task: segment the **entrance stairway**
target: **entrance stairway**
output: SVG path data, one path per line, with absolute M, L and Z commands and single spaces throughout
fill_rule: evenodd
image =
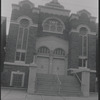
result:
M 64 96 L 81 96 L 80 84 L 79 83 L 75 76 L 71 76 L 71 75 L 69 76 L 59 75 L 59 78 L 61 82 L 61 84 L 59 84 L 57 77 L 57 75 L 43 74 L 37 74 L 35 90 L 36 90 L 35 93 L 35 94 L 40 95 L 46 95 L 50 96 L 48 95 L 53 96 L 53 95 L 57 96 L 55 95 Z

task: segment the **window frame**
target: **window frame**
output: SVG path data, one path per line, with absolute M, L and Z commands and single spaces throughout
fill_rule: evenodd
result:
M 25 76 L 25 72 L 16 71 L 12 71 L 11 73 L 10 82 L 10 86 L 14 85 L 13 84 L 13 76 L 14 74 L 21 75 L 22 75 L 22 82 L 21 87 L 24 87 Z
M 44 20 L 42 25 L 43 29 L 43 32 L 48 32 L 52 33 L 63 34 L 63 32 L 65 28 L 65 26 L 63 22 L 59 19 L 54 17 L 49 17 L 51 18 L 48 18 Z M 50 20 L 54 20 L 59 22 L 62 26 L 62 31 L 61 32 L 57 31 L 57 28 L 60 26 L 56 26 L 56 31 L 53 31 L 49 28 L 51 28 L 51 24 L 48 23 L 49 29 L 47 30 L 45 30 L 45 26 L 44 28 L 45 24 L 48 24 L 46 22 Z M 56 22 L 56 24 L 57 24 L 57 23 Z
M 86 56 L 79 56 L 79 60 L 81 60 L 81 64 L 83 65 L 79 65 L 80 62 L 78 62 L 78 66 L 81 67 L 85 67 L 87 68 L 87 64 L 88 60 Z M 84 60 L 85 62 L 85 66 L 84 65 Z
M 18 30 L 17 41 L 16 42 L 15 62 L 21 62 L 21 63 L 25 63 L 26 60 L 26 51 L 27 51 L 27 45 L 28 45 L 29 26 L 30 27 L 30 24 L 27 27 L 23 27 L 20 25 L 20 22 L 21 20 L 23 20 L 23 18 L 22 19 L 20 19 L 20 21 L 19 21 L 19 30 Z M 23 33 L 22 33 L 22 38 L 21 38 L 22 39 L 20 44 L 21 44 L 21 48 L 19 48 L 17 47 L 18 46 L 18 41 L 19 41 L 20 28 L 22 28 L 23 31 Z M 25 37 L 24 37 L 26 33 L 25 33 L 25 30 L 27 29 L 27 39 L 26 39 L 26 46 L 25 46 L 25 49 L 22 48 L 24 47 L 24 39 Z M 25 59 L 24 61 L 21 61 L 21 55 L 22 55 L 22 53 L 25 53 L 25 58 L 24 59 Z M 20 53 L 20 58 L 19 58 L 20 60 L 18 60 L 16 58 L 17 55 L 16 54 L 18 52 Z M 27 19 L 29 21 L 29 23 L 31 22 Z M 26 19 L 24 18 L 24 19 Z

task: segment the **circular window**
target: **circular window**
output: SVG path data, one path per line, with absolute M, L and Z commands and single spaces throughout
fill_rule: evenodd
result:
M 23 27 L 28 27 L 29 25 L 29 20 L 27 19 L 23 19 L 20 21 L 20 25 Z

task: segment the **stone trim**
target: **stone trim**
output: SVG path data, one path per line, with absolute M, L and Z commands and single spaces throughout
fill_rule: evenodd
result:
M 29 20 L 29 28 L 31 26 L 38 27 L 38 24 L 34 24 L 32 20 L 32 19 L 27 16 L 21 16 L 19 17 L 15 20 L 11 20 L 10 23 L 19 24 L 21 19 L 25 19 Z
M 60 34 L 64 34 L 61 32 L 55 32 L 51 31 L 43 30 L 43 32 L 47 32 L 53 34 L 51 33 Z
M 54 31 L 55 32 L 48 30 L 43 30 L 43 32 L 48 32 L 52 33 L 63 34 L 63 31 L 65 28 L 65 26 L 62 20 L 56 17 L 49 17 L 45 19 L 42 24 L 42 27 L 44 27 L 45 22 L 50 19 L 55 19 L 59 21 L 62 25 L 63 26 L 62 31 L 62 32 Z M 50 30 L 50 27 L 49 28 Z
M 22 82 L 21 87 L 25 86 L 24 85 L 24 84 L 25 73 L 24 72 L 16 71 L 12 71 L 11 74 L 10 82 L 10 86 L 12 86 L 13 80 L 13 75 L 15 74 L 19 75 L 23 75 L 22 78 Z
M 24 66 L 29 67 L 29 64 L 27 64 L 20 62 L 18 62 L 18 61 L 13 63 L 9 62 L 4 62 L 5 65 L 13 65 L 20 66 Z
M 39 6 L 40 11 L 44 13 L 53 14 L 66 16 L 69 16 L 70 12 L 70 10 L 60 9 L 52 8 L 41 6 Z
M 82 25 L 77 26 L 77 28 L 75 29 L 71 29 L 70 33 L 69 31 L 70 35 L 72 33 L 78 33 L 79 35 L 80 29 L 80 28 L 85 27 L 88 31 L 88 33 L 86 34 L 93 35 L 97 35 L 97 33 L 96 32 L 92 32 L 88 26 L 86 25 L 80 24 Z
M 43 26 L 46 21 L 50 19 L 55 19 L 59 21 L 59 23 L 60 21 L 63 26 L 63 29 L 65 29 L 65 26 L 62 20 L 56 17 L 49 17 L 47 18 L 43 21 L 42 26 Z

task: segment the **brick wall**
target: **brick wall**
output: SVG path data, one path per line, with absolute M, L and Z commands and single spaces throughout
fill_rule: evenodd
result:
M 18 33 L 19 25 L 15 24 L 10 24 L 9 35 L 8 36 L 6 48 L 6 57 L 5 61 L 8 62 L 14 62 L 15 58 L 16 46 L 17 37 Z
M 69 60 L 68 58 L 69 62 L 69 66 L 68 67 L 74 68 L 78 68 L 78 60 L 80 52 L 80 48 L 79 47 L 80 43 L 79 38 L 79 34 L 77 33 L 72 33 L 71 32 L 70 37 L 69 41 L 70 39 L 69 44 Z
M 28 43 L 27 47 L 26 60 L 26 64 L 29 64 L 33 62 L 33 56 L 35 52 L 36 42 L 36 40 L 37 28 L 33 27 L 31 27 L 30 26 L 29 31 Z
M 88 67 L 93 70 L 97 69 L 96 68 L 96 36 L 92 35 L 89 35 L 88 42 Z
M 2 74 L 1 75 L 1 86 L 8 87 L 10 86 L 11 74 L 12 71 L 18 71 L 26 73 L 25 74 L 24 84 L 24 88 L 27 88 L 28 86 L 28 82 L 29 68 L 28 67 L 15 65 L 5 65 L 5 68 Z

